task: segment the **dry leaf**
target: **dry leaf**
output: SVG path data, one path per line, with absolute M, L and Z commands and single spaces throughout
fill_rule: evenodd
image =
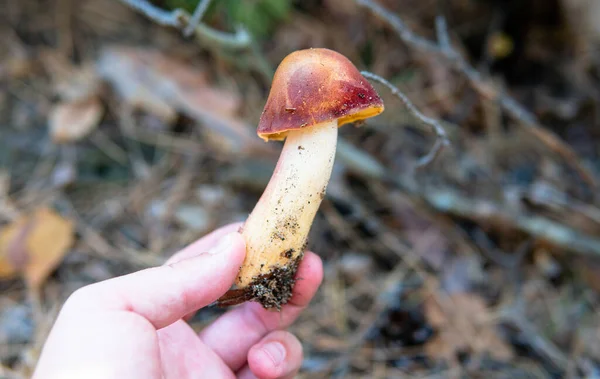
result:
M 34 288 L 39 287 L 60 262 L 74 241 L 74 226 L 72 222 L 63 218 L 55 212 L 47 208 L 40 208 L 33 214 L 20 218 L 0 231 L 0 278 L 7 278 L 22 274 L 29 285 Z
M 121 47 L 112 47 L 104 50 L 101 55 L 96 67 L 99 74 L 102 78 L 110 82 L 121 98 L 134 109 L 141 109 L 159 118 L 165 123 L 170 124 L 176 120 L 177 114 L 175 107 L 169 103 L 172 95 L 168 93 L 173 84 L 162 78 L 151 67 L 153 61 L 157 67 L 165 69 L 165 62 L 160 62 L 161 55 L 141 49 Z M 199 84 L 198 79 L 188 78 L 194 83 Z M 176 67 L 170 71 L 181 72 Z
M 127 104 L 135 108 L 141 109 L 160 118 L 167 123 L 174 122 L 177 112 L 181 112 L 189 117 L 201 122 L 208 128 L 224 137 L 238 148 L 252 146 L 264 150 L 264 144 L 260 144 L 251 127 L 235 116 L 242 101 L 237 93 L 212 87 L 208 82 L 205 72 L 186 63 L 170 57 L 159 51 L 139 48 L 123 47 L 112 47 L 104 49 L 98 61 L 97 68 L 99 75 L 110 83 Z
M 173 122 L 176 117 L 177 100 L 181 91 L 191 88 L 202 88 L 208 85 L 203 71 L 191 68 L 182 62 L 166 57 L 158 51 L 140 48 L 122 47 L 111 47 L 104 49 L 96 66 L 100 76 L 110 82 L 120 96 L 132 107 L 143 110 L 160 118 L 167 123 Z
M 54 93 L 61 99 L 67 101 L 71 101 L 82 100 L 99 94 L 101 89 L 101 81 L 93 64 L 89 62 L 76 66 L 71 63 L 71 59 L 64 55 L 62 52 L 51 49 L 45 49 L 38 54 L 41 62 L 51 78 Z
M 54 89 L 60 100 L 50 111 L 48 123 L 52 140 L 56 143 L 68 143 L 80 140 L 92 132 L 97 126 L 103 114 L 103 108 L 99 98 L 101 82 L 94 65 L 89 63 L 78 66 L 72 65 L 70 60 L 61 53 L 54 50 L 42 50 L 40 54 L 40 59 L 51 78 Z
M 482 298 L 472 293 L 453 293 L 446 299 L 436 299 L 434 295 L 425 300 L 425 315 L 430 325 L 436 329 L 438 334 L 426 344 L 426 351 L 433 357 L 449 361 L 457 360 L 457 353 L 464 352 L 476 354 L 486 353 L 499 360 L 506 360 L 511 358 L 513 354 L 512 350 L 497 333 L 494 324 L 490 322 L 491 318 L 488 310 Z M 447 301 L 443 308 L 439 305 L 443 301 Z
M 56 104 L 49 114 L 49 125 L 51 138 L 56 143 L 67 143 L 79 141 L 91 133 L 97 126 L 103 114 L 103 110 L 101 102 L 95 96 L 87 99 L 67 102 L 63 102 Z
M 202 111 L 227 117 L 233 117 L 239 108 L 240 102 L 238 96 L 232 96 L 231 92 L 220 89 L 208 88 L 192 88 L 183 90 L 179 94 L 178 100 L 181 109 L 187 113 L 193 114 L 194 110 Z

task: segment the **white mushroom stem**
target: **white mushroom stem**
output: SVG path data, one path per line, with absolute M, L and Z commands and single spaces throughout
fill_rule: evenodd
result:
M 270 275 L 274 270 L 281 269 L 286 270 L 295 269 L 295 265 L 302 255 L 313 220 L 323 198 L 330 178 L 336 150 L 338 127 L 336 120 L 289 132 L 274 172 L 263 194 L 245 223 L 242 231 L 247 247 L 247 254 L 236 283 L 241 288 L 251 285 L 260 275 Z

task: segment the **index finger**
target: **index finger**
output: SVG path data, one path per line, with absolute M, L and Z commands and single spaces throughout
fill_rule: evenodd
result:
M 146 318 L 157 330 L 171 324 L 189 313 L 213 302 L 231 287 L 245 256 L 245 241 L 239 233 L 231 232 L 220 238 L 218 243 L 205 250 L 200 250 L 197 245 L 193 250 L 193 257 L 182 259 L 167 265 L 147 269 L 87 286 L 75 292 L 67 303 L 74 307 L 85 310 L 103 310 L 132 312 Z
M 222 238 L 227 234 L 238 231 L 243 226 L 243 222 L 237 222 L 220 227 L 222 228 L 217 229 L 185 247 L 176 253 L 165 262 L 165 265 L 169 265 L 198 255 L 198 254 L 211 248 Z

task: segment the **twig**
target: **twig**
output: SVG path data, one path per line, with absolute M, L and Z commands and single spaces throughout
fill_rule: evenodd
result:
M 127 153 L 135 175 L 139 178 L 144 178 L 148 177 L 150 170 L 149 166 L 143 155 L 141 146 L 136 139 L 125 139 L 128 146 Z M 118 125 L 121 132 L 124 136 L 131 130 L 135 128 L 135 123 L 131 108 L 127 106 L 123 106 L 118 109 Z
M 404 23 L 400 18 L 385 8 L 371 0 L 355 0 L 357 4 L 367 8 L 389 24 L 398 34 L 400 38 L 408 44 L 419 47 L 419 49 L 431 52 L 438 53 L 440 49 L 437 43 L 431 41 L 412 32 Z
M 514 309 L 510 308 L 500 312 L 498 316 L 503 321 L 511 324 L 524 336 L 523 340 L 528 342 L 532 349 L 544 357 L 557 368 L 561 369 L 567 366 L 568 360 L 567 356 L 551 341 L 546 338 L 537 330 L 536 326 L 529 321 L 519 312 Z
M 164 10 L 149 3 L 144 0 L 121 0 L 121 1 L 137 11 L 143 14 L 147 17 L 160 25 L 165 26 L 169 26 L 178 28 L 182 26 L 178 16 L 178 12 L 176 11 L 169 12 Z
M 390 90 L 392 94 L 398 97 L 415 117 L 425 124 L 430 125 L 437 135 L 437 139 L 432 149 L 425 156 L 421 157 L 417 163 L 417 168 L 423 167 L 431 163 L 439 154 L 443 148 L 449 145 L 449 140 L 444 129 L 437 120 L 426 116 L 419 111 L 412 103 L 405 94 L 404 94 L 395 86 L 385 79 L 375 74 L 366 71 L 362 71 L 361 74 L 366 77 L 376 81 L 384 85 Z
M 354 333 L 353 337 L 349 340 L 347 350 L 339 357 L 332 362 L 332 366 L 340 370 L 334 377 L 346 377 L 351 360 L 358 350 L 365 342 L 374 328 L 375 328 L 381 323 L 383 318 L 393 304 L 395 304 L 400 298 L 405 289 L 404 282 L 407 274 L 406 269 L 403 265 L 397 264 L 391 272 L 387 273 L 382 283 L 382 288 L 372 305 L 362 318 Z
M 582 177 L 594 189 L 598 187 L 597 180 L 581 162 L 573 150 L 569 146 L 550 131 L 543 128 L 535 116 L 509 95 L 494 85 L 490 80 L 486 79 L 476 70 L 450 45 L 447 33 L 445 20 L 441 18 L 436 19 L 436 27 L 439 41 L 435 42 L 416 34 L 407 27 L 399 16 L 371 0 L 355 0 L 357 4 L 368 9 L 391 26 L 405 43 L 420 51 L 440 55 L 449 61 L 452 66 L 466 77 L 474 88 L 483 96 L 489 99 L 498 101 L 503 110 L 507 112 L 510 116 L 517 120 L 529 130 L 545 144 L 564 158 Z
M 445 17 L 438 15 L 435 21 L 437 37 L 440 48 L 444 51 L 450 51 L 452 50 L 450 42 L 450 39 L 447 27 L 447 23 Z
M 426 188 L 418 186 L 407 178 L 392 172 L 366 152 L 354 149 L 350 160 L 347 154 L 340 154 L 340 160 L 351 165 L 356 174 L 363 175 L 389 183 L 401 189 L 412 196 L 420 198 L 433 208 L 440 212 L 456 215 L 473 221 L 498 225 L 512 225 L 517 229 L 526 233 L 537 239 L 545 241 L 562 248 L 585 256 L 600 257 L 600 239 L 595 236 L 586 234 L 564 224 L 540 216 L 511 212 L 500 205 L 487 200 L 464 196 L 457 191 L 447 188 Z M 363 160 L 369 161 L 369 165 L 356 165 L 352 162 Z
M 83 241 L 89 248 L 90 252 L 109 261 L 124 262 L 144 268 L 161 265 L 164 261 L 153 255 L 130 249 L 126 250 L 127 254 L 123 254 L 122 249 L 118 249 L 112 245 L 94 228 L 87 223 L 74 206 L 69 198 L 60 193 L 55 201 L 75 223 L 77 231 Z
M 469 198 L 451 190 L 426 190 L 421 194 L 429 204 L 439 211 L 454 214 L 475 221 L 483 221 L 497 225 L 513 225 L 518 229 L 532 236 L 561 247 L 568 251 L 572 251 L 592 257 L 600 257 L 600 240 L 594 236 L 585 234 L 558 222 L 539 216 L 513 213 L 505 210 L 501 206 L 485 200 Z
M 243 27 L 239 26 L 236 29 L 235 34 L 231 34 L 213 29 L 200 22 L 210 2 L 206 0 L 202 0 L 196 9 L 193 16 L 181 9 L 176 9 L 172 11 L 168 11 L 153 5 L 146 0 L 120 0 L 124 3 L 160 25 L 165 26 L 170 26 L 182 30 L 186 36 L 192 33 L 199 39 L 210 44 L 216 45 L 233 49 L 243 49 L 248 47 L 252 41 L 249 34 Z
M 210 4 L 212 0 L 200 0 L 191 18 L 190 18 L 188 26 L 184 30 L 183 32 L 185 36 L 190 36 L 194 31 L 197 26 L 204 15 Z

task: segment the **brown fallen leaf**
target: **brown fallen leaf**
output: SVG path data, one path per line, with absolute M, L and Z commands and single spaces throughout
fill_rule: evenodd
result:
M 447 361 L 456 361 L 458 353 L 482 354 L 486 353 L 499 360 L 509 360 L 513 355 L 513 351 L 509 346 L 498 334 L 494 324 L 490 322 L 491 316 L 482 297 L 472 293 L 458 292 L 450 294 L 446 299 L 438 298 L 434 295 L 427 298 L 424 304 L 426 317 L 430 325 L 437 330 L 437 335 L 428 342 L 425 347 L 430 356 Z M 439 305 L 444 303 L 444 307 Z
M 78 65 L 74 65 L 71 59 L 63 54 L 63 52 L 52 49 L 42 49 L 39 53 L 39 59 L 41 63 L 50 77 L 53 91 L 61 100 L 68 101 L 82 100 L 97 95 L 101 92 L 101 81 L 92 62 L 84 62 Z
M 103 108 L 100 100 L 96 97 L 91 97 L 84 100 L 67 101 L 56 104 L 50 112 L 49 121 L 50 136 L 55 143 L 69 143 L 79 141 L 91 133 L 97 126 L 103 114 Z
M 110 47 L 103 50 L 95 68 L 101 77 L 109 82 L 123 101 L 135 109 L 143 110 L 150 114 L 155 116 L 167 124 L 173 123 L 177 117 L 177 112 L 171 103 L 169 89 L 174 86 L 154 71 L 161 69 L 174 72 L 181 72 L 176 66 L 169 70 L 166 63 L 160 61 L 161 56 L 157 53 L 139 48 L 117 47 Z M 204 81 L 189 75 L 190 82 L 199 85 L 205 85 Z M 153 63 L 157 68 L 152 70 Z
M 203 70 L 192 66 L 188 63 L 168 56 L 161 51 L 148 49 L 119 46 L 111 46 L 103 50 L 96 64 L 98 73 L 103 79 L 109 82 L 122 99 L 131 107 L 143 110 L 160 118 L 167 123 L 174 122 L 178 111 L 199 122 L 208 129 L 218 134 L 235 146 L 235 151 L 243 148 L 268 150 L 255 135 L 254 129 L 238 118 L 236 114 L 241 104 L 241 99 L 238 93 L 215 87 L 210 84 Z
M 31 214 L 20 218 L 0 231 L 0 278 L 10 278 L 21 274 L 29 285 L 33 288 L 39 288 L 50 274 L 58 265 L 74 241 L 74 226 L 71 221 L 65 219 L 49 208 L 41 208 Z

